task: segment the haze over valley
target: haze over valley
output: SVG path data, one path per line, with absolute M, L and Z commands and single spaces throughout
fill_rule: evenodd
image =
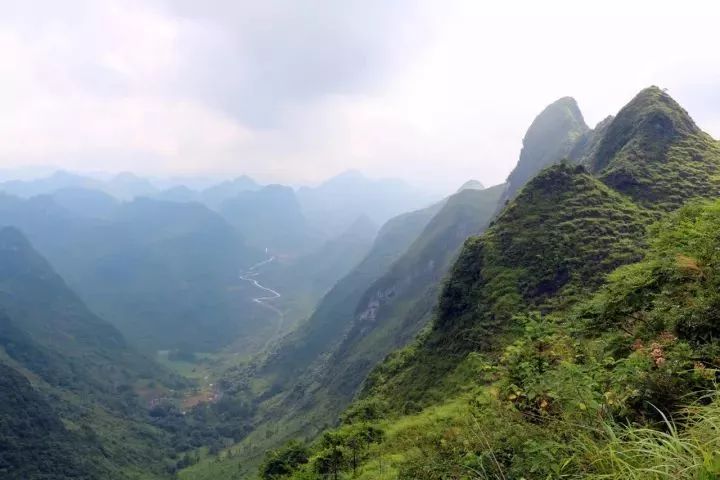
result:
M 720 402 L 717 388 L 720 351 L 720 54 L 716 47 L 717 6 L 709 2 L 512 3 L 494 6 L 473 2 L 237 2 L 29 0 L 0 6 L 0 134 L 0 471 L 0 478 L 14 480 L 180 480 L 720 479 Z

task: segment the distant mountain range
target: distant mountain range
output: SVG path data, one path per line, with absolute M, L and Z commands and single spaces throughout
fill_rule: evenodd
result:
M 64 191 L 63 196 L 68 207 L 92 209 L 95 216 L 107 211 L 110 199 L 101 199 L 101 192 L 121 202 L 143 197 L 178 203 L 201 203 L 222 214 L 245 235 L 249 243 L 257 248 L 276 247 L 279 240 L 283 249 L 297 242 L 316 245 L 339 235 L 348 229 L 355 219 L 364 216 L 379 225 L 395 215 L 431 204 L 439 199 L 434 195 L 410 186 L 399 180 L 390 179 L 372 180 L 355 171 L 348 171 L 330 179 L 315 187 L 301 187 L 297 190 L 279 185 L 262 186 L 245 175 L 198 190 L 181 184 L 162 189 L 157 188 L 151 180 L 127 172 L 118 174 L 106 180 L 57 170 L 51 175 L 30 180 L 9 180 L 0 183 L 0 192 L 24 198 L 47 194 L 60 198 L 59 191 Z M 278 239 L 278 234 L 267 230 L 273 222 L 273 217 L 293 231 L 287 240 Z M 90 201 L 89 195 L 96 195 L 94 201 Z M 293 211 L 294 219 L 286 217 Z
M 243 287 L 237 277 L 239 271 L 263 257 L 261 253 L 246 246 L 237 232 L 216 213 L 199 204 L 176 204 L 144 198 L 121 204 L 100 192 L 65 189 L 54 194 L 23 199 L 0 195 L 0 225 L 13 225 L 22 230 L 49 259 L 92 308 L 114 323 L 135 343 L 145 348 L 166 349 L 188 344 L 199 350 L 218 348 L 234 335 L 251 335 L 264 327 L 263 312 L 252 308 L 251 292 L 232 291 L 233 286 Z
M 437 196 L 412 187 L 399 180 L 392 179 L 372 180 L 355 171 L 349 171 L 330 179 L 316 187 L 301 187 L 297 192 L 298 200 L 310 225 L 330 236 L 334 236 L 347 229 L 352 220 L 362 215 L 366 216 L 376 224 L 381 225 L 391 218 L 403 213 L 427 206 L 439 200 Z

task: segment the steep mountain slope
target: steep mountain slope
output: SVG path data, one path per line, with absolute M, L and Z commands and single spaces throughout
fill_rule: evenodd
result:
M 145 468 L 154 476 L 167 473 L 161 459 L 167 452 L 167 434 L 148 425 L 140 400 L 133 390 L 141 382 L 152 381 L 170 386 L 176 381 L 156 364 L 127 347 L 123 338 L 115 328 L 90 312 L 17 229 L 7 227 L 0 230 L 0 365 L 3 371 L 2 406 L 1 441 L 9 444 L 9 449 L 3 449 L 4 466 L 11 478 L 124 478 L 131 470 Z M 19 373 L 33 381 L 38 387 L 34 390 Z M 125 437 L 126 441 L 118 444 L 116 436 Z
M 505 323 L 523 308 L 555 308 L 572 302 L 585 292 L 596 287 L 606 272 L 635 258 L 639 251 L 638 242 L 650 216 L 584 173 L 563 166 L 562 172 L 551 170 L 537 177 L 532 185 L 521 191 L 522 199 L 508 207 L 486 239 L 466 248 L 456 268 L 472 266 L 468 271 L 456 270 L 443 295 L 436 328 L 446 327 L 435 339 L 432 332 L 428 336 L 429 350 L 439 351 L 442 357 L 456 353 L 461 357 L 469 351 L 477 348 L 494 335 L 492 325 Z M 562 148 L 555 151 L 555 155 L 567 155 L 577 161 L 594 158 L 616 133 L 615 118 L 609 116 L 592 131 L 586 130 L 571 144 L 561 142 Z M 663 110 L 670 100 L 658 97 L 658 89 L 648 89 L 640 95 L 646 111 Z M 544 123 L 549 123 L 547 108 L 530 129 L 526 138 L 537 139 L 534 130 Z M 333 378 L 336 384 L 358 382 L 352 373 L 346 372 Z M 408 379 L 428 378 L 431 386 L 438 376 L 408 371 Z M 714 162 L 714 141 L 710 139 L 704 156 Z M 378 303 L 368 303 L 367 316 L 374 320 Z M 713 188 L 692 190 L 691 196 L 714 194 Z M 521 155 L 519 165 L 528 159 L 531 143 L 527 143 Z M 425 358 L 417 362 L 423 365 L 444 363 Z M 335 368 L 344 363 L 338 357 L 330 362 Z M 617 116 L 623 121 L 624 111 L 640 100 L 636 99 Z M 551 164 L 563 158 L 546 156 Z M 583 118 L 577 111 L 571 118 Z M 673 174 L 685 176 L 681 169 Z M 590 236 L 587 240 L 572 235 Z M 663 162 L 662 158 L 654 158 L 653 162 Z M 440 376 L 443 369 L 435 364 Z M 410 315 L 422 316 L 417 310 Z M 563 98 L 560 105 L 571 101 Z M 368 343 L 375 346 L 380 339 Z M 477 296 L 467 296 L 470 290 Z M 351 356 L 351 349 L 343 352 Z M 690 119 L 681 124 L 692 124 Z
M 386 274 L 372 284 L 358 304 L 355 321 L 338 348 L 327 362 L 327 369 L 321 383 L 336 403 L 345 403 L 353 396 L 371 368 L 391 351 L 407 344 L 430 319 L 433 312 L 441 283 L 465 239 L 472 235 L 480 234 L 489 223 L 497 207 L 497 203 L 505 186 L 499 185 L 483 190 L 463 190 L 450 197 L 409 248 L 392 266 Z
M 621 195 L 611 190 L 586 172 L 583 167 L 560 164 L 544 170 L 524 187 L 518 196 L 503 212 L 485 234 L 467 241 L 440 296 L 438 314 L 432 328 L 402 373 L 389 382 L 380 381 L 386 372 L 376 372 L 367 385 L 370 390 L 380 388 L 393 398 L 402 398 L 404 402 L 428 400 L 428 389 L 441 389 L 443 376 L 473 350 L 486 350 L 494 346 L 515 315 L 534 309 L 545 310 L 562 307 L 600 284 L 604 274 L 620 265 L 638 259 L 641 251 L 639 245 L 650 217 Z
M 114 323 L 134 342 L 153 350 L 186 346 L 195 351 L 203 351 L 227 344 L 236 335 L 269 335 L 265 312 L 251 302 L 253 292 L 236 277 L 239 271 L 262 257 L 246 247 L 235 231 L 217 214 L 198 204 L 182 204 L 142 199 L 119 205 L 106 218 L 100 219 L 76 214 L 61 207 L 49 195 L 26 200 L 0 196 L 0 225 L 13 225 L 21 228 L 95 311 Z
M 718 143 L 698 130 L 683 110 L 663 92 L 654 86 L 641 92 L 618 116 L 602 122 L 591 135 L 582 135 L 566 156 L 591 168 L 564 162 L 546 169 L 529 182 L 482 236 L 468 239 L 440 295 L 438 313 L 431 329 L 410 347 L 392 354 L 369 375 L 361 398 L 344 413 L 342 427 L 326 432 L 306 455 L 308 461 L 294 465 L 295 478 L 316 478 L 352 470 L 354 478 L 378 478 L 379 474 L 406 479 L 464 478 L 470 471 L 482 478 L 585 478 L 590 474 L 611 473 L 607 478 L 670 478 L 678 472 L 653 464 L 651 470 L 635 469 L 633 453 L 607 450 L 604 445 L 623 442 L 612 419 L 617 417 L 651 428 L 685 402 L 714 390 L 715 371 L 709 372 L 717 351 L 715 271 L 718 216 L 718 204 L 686 207 L 653 228 L 649 242 L 645 236 L 649 224 L 690 199 L 717 196 Z M 717 455 L 691 467 L 697 478 L 715 478 Z M 646 435 L 667 446 L 678 437 L 675 424 L 666 424 L 670 434 Z M 654 453 L 654 444 L 640 441 L 636 442 L 642 456 Z
M 513 316 L 527 309 L 553 310 L 566 306 L 599 286 L 605 273 L 636 258 L 641 250 L 639 240 L 649 219 L 658 217 L 649 214 L 600 182 L 628 195 L 644 207 L 668 209 L 691 197 L 717 196 L 720 179 L 712 174 L 720 167 L 717 142 L 699 130 L 685 112 L 666 94 L 654 86 L 644 90 L 604 126 L 589 164 L 599 176 L 599 181 L 583 171 L 583 167 L 560 166 L 545 170 L 528 184 L 484 236 L 468 241 L 441 296 L 438 317 L 420 352 L 432 352 L 436 361 L 419 357 L 415 363 L 422 373 L 410 369 L 403 373 L 409 383 L 400 388 L 396 385 L 389 387 L 395 391 L 410 391 L 413 399 L 421 398 L 423 389 L 436 381 L 453 354 L 461 358 L 470 351 L 488 348 Z M 694 145 L 691 154 L 684 147 Z
M 508 177 L 507 182 L 507 189 L 502 198 L 501 205 L 512 199 L 524 184 L 544 168 L 568 156 L 576 143 L 587 135 L 589 130 L 575 100 L 570 97 L 564 97 L 547 106 L 534 120 L 523 138 L 523 145 L 518 163 Z

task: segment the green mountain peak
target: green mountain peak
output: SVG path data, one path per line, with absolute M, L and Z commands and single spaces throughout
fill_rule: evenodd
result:
M 608 166 L 612 159 L 626 148 L 632 148 L 634 142 L 643 142 L 642 147 L 651 147 L 658 150 L 672 141 L 691 135 L 696 134 L 700 131 L 688 114 L 674 99 L 663 90 L 656 86 L 652 86 L 642 90 L 624 107 L 620 111 L 610 124 L 604 138 L 599 145 L 598 151 L 591 165 L 592 171 L 599 171 Z
M 683 108 L 663 90 L 653 86 L 643 90 L 634 98 L 612 119 L 598 143 L 593 156 L 588 161 L 589 168 L 611 187 L 628 195 L 641 205 L 665 210 L 677 208 L 690 198 L 696 196 L 717 196 L 720 192 L 720 182 L 716 181 L 720 169 L 720 145 L 708 135 L 702 132 Z

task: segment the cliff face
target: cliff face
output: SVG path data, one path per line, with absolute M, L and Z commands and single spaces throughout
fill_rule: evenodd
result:
M 500 205 L 513 198 L 526 182 L 544 168 L 568 157 L 576 143 L 590 131 L 575 100 L 570 97 L 563 97 L 546 107 L 535 119 L 527 131 L 523 141 L 523 145 L 517 165 L 507 179 L 507 188 Z

